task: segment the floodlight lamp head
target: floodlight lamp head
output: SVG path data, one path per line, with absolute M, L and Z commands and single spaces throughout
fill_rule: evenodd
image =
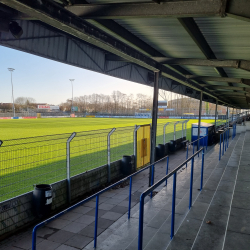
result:
M 12 72 L 16 69 L 13 68 L 9 68 L 7 69 Z
M 18 39 L 22 36 L 23 32 L 23 30 L 21 26 L 16 22 L 15 21 L 11 21 L 9 25 L 9 29 L 12 35 L 17 39 Z
M 71 82 L 75 80 L 76 79 L 69 79 Z

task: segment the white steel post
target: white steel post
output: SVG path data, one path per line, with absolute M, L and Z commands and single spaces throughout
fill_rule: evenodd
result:
M 173 138 L 175 142 L 176 138 L 176 125 L 181 121 L 177 121 L 174 125 L 174 138 Z
M 107 139 L 107 145 L 108 161 L 108 183 L 110 183 L 111 179 L 111 169 L 110 171 L 111 165 L 111 157 L 110 150 L 111 152 L 110 147 L 110 138 L 113 133 L 116 129 L 117 128 L 113 128 L 108 134 Z
M 71 202 L 71 191 L 70 174 L 70 143 L 76 135 L 76 134 L 74 131 L 68 139 L 66 144 L 67 156 L 67 186 L 68 200 L 69 205 Z
M 166 142 L 165 138 L 166 132 L 166 128 L 169 123 L 169 122 L 165 124 L 163 128 L 163 142 L 164 146 Z

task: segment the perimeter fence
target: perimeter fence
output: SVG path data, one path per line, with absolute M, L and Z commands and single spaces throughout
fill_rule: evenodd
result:
M 101 166 L 107 165 L 122 158 L 125 155 L 134 155 L 134 143 L 135 127 L 122 127 L 110 129 L 78 132 L 71 134 L 67 133 L 63 134 L 25 138 L 20 139 L 4 140 L 0 149 L 0 202 L 1 202 L 33 190 L 33 184 L 44 183 L 51 184 L 77 175 Z M 178 123 L 174 122 L 168 123 L 158 123 L 157 132 L 157 144 L 161 144 L 166 143 L 175 138 L 177 139 L 191 133 L 189 129 L 182 125 L 185 120 Z M 67 166 L 70 166 L 70 172 L 67 171 Z

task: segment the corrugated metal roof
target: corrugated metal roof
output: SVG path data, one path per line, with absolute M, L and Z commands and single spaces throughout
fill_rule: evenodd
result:
M 135 35 L 141 39 L 166 56 L 170 57 L 183 58 L 204 58 L 204 56 L 191 38 L 181 25 L 177 19 L 163 19 L 159 18 L 155 19 L 141 18 L 135 18 L 137 19 L 132 19 L 114 20 Z

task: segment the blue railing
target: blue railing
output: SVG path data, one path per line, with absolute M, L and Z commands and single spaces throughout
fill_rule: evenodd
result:
M 223 156 L 227 149 L 229 145 L 229 135 L 230 129 L 228 128 L 224 130 L 223 133 L 220 134 L 220 142 L 219 157 L 219 161 L 221 160 L 221 156 Z
M 236 123 L 235 121 L 232 125 L 232 141 L 236 135 Z
M 138 246 L 138 250 L 142 250 L 143 248 L 143 231 L 144 209 L 144 200 L 147 195 L 153 192 L 154 188 L 155 189 L 170 178 L 173 174 L 173 184 L 172 205 L 171 226 L 171 231 L 170 238 L 172 239 L 174 235 L 175 213 L 176 188 L 177 175 L 177 171 L 183 167 L 188 162 L 192 160 L 191 167 L 190 186 L 189 205 L 189 209 L 191 208 L 192 204 L 192 197 L 193 183 L 194 161 L 194 157 L 200 153 L 203 150 L 202 155 L 201 174 L 200 191 L 202 190 L 203 186 L 203 181 L 204 159 L 204 147 L 203 147 L 199 150 L 184 162 L 163 178 L 150 187 L 145 191 L 141 194 L 140 199 L 139 220 L 139 227 Z
M 193 155 L 194 153 L 195 150 L 194 149 L 197 141 L 198 143 L 197 142 L 198 146 L 197 149 L 199 152 L 200 142 L 199 144 L 200 140 L 202 140 L 202 144 L 205 148 L 206 145 L 206 149 L 207 151 L 208 143 L 208 135 L 205 136 L 200 138 L 196 140 L 189 143 L 188 142 L 186 154 L 186 159 L 188 159 L 189 152 L 188 148 L 189 150 L 189 146 L 193 144 Z M 199 154 L 198 152 L 198 156 L 199 158 Z M 187 168 L 187 164 L 186 162 L 186 166 Z M 206 141 L 205 139 L 206 137 Z
M 152 167 L 152 171 L 153 174 L 154 173 L 154 168 L 155 164 L 159 163 L 165 159 L 167 159 L 166 173 L 168 173 L 169 158 L 170 157 L 166 156 L 161 159 L 150 165 L 143 168 L 132 174 L 113 184 L 104 189 L 89 197 L 82 201 L 81 201 L 74 205 L 70 207 L 50 218 L 38 224 L 33 228 L 32 237 L 32 250 L 36 250 L 36 240 L 37 230 L 41 227 L 61 216 L 68 212 L 85 203 L 93 199 L 94 198 L 96 198 L 96 203 L 95 220 L 94 241 L 94 248 L 96 248 L 97 244 L 97 237 L 98 217 L 99 197 L 101 194 L 118 185 L 127 180 L 131 181 L 130 182 L 129 194 L 128 211 L 128 219 L 130 219 L 131 203 L 132 183 L 132 177 Z M 154 174 L 153 175 L 152 173 L 151 181 L 151 186 L 154 182 Z M 151 193 L 151 197 L 152 199 L 152 195 Z

